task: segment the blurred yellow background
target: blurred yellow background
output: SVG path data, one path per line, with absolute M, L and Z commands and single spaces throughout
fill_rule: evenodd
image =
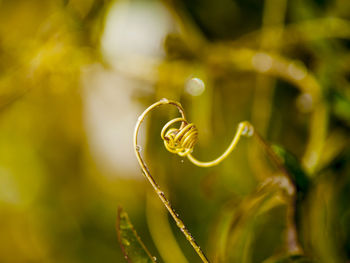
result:
M 204 0 L 115 0 L 0 0 L 0 262 L 125 262 L 115 228 L 118 206 L 124 207 L 142 240 L 159 262 L 178 263 L 201 262 L 167 213 L 143 176 L 134 154 L 132 140 L 135 123 L 144 109 L 163 97 L 181 102 L 190 121 L 196 124 L 199 131 L 199 141 L 193 154 L 202 160 L 211 160 L 223 152 L 229 144 L 240 121 L 249 120 L 262 137 L 295 156 L 291 170 L 288 165 L 289 159 L 283 159 L 288 171 L 293 174 L 296 189 L 295 202 L 286 201 L 280 173 L 256 141 L 243 138 L 228 159 L 218 166 L 206 169 L 194 166 L 188 160 L 167 152 L 160 137 L 161 128 L 170 119 L 178 116 L 172 107 L 164 107 L 149 116 L 140 133 L 142 151 L 153 175 L 160 184 L 178 212 L 212 262 L 312 262 L 290 258 L 285 261 L 276 261 L 281 257 L 297 254 L 314 261 L 327 263 L 350 262 L 350 153 L 349 142 L 350 120 L 350 51 L 350 2 L 343 0 L 220 0 L 216 1 Z M 257 189 L 266 184 L 272 186 L 263 190 L 263 196 Z M 289 214 L 291 206 L 296 215 Z

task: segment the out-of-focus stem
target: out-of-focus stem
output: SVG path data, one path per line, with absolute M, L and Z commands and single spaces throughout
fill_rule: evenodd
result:
M 281 48 L 285 49 L 291 46 L 304 43 L 310 41 L 321 39 L 334 38 L 341 38 L 350 39 L 350 21 L 336 17 L 327 17 L 325 18 L 321 18 L 309 20 L 293 24 L 290 24 L 285 26 L 280 39 L 283 39 L 283 48 L 281 45 Z M 230 43 L 233 46 L 237 46 L 254 47 L 259 46 L 263 37 L 264 32 L 260 30 L 248 34 Z M 273 25 L 266 29 L 267 34 L 273 34 L 277 30 L 279 32 L 280 28 Z
M 244 71 L 250 71 L 263 73 L 266 75 L 280 78 L 293 84 L 309 99 L 309 107 L 311 112 L 309 130 L 309 136 L 303 158 L 303 167 L 312 175 L 317 166 L 326 136 L 328 119 L 327 114 L 327 110 L 324 101 L 320 85 L 313 75 L 297 62 L 269 52 L 261 52 L 256 50 L 244 48 L 237 49 L 229 48 L 225 46 L 217 45 L 215 51 L 208 56 L 208 63 L 222 67 L 233 68 Z
M 260 49 L 266 51 L 272 51 L 277 53 L 279 49 L 281 36 L 282 36 L 287 0 L 265 0 L 263 16 L 263 20 L 261 32 L 262 36 L 261 38 Z M 252 121 L 257 129 L 258 129 L 263 136 L 266 136 L 267 129 L 269 126 L 270 115 L 271 115 L 273 93 L 275 84 L 275 80 L 263 74 L 258 74 L 256 77 L 256 87 L 254 92 L 254 96 L 252 108 Z M 273 25 L 276 30 L 272 31 L 267 30 Z

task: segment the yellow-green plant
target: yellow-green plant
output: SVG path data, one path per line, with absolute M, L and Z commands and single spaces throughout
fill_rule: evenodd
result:
M 288 172 L 287 172 L 274 152 L 262 138 L 255 132 L 253 127 L 248 121 L 239 122 L 237 130 L 230 144 L 223 154 L 211 161 L 206 162 L 200 161 L 191 154 L 198 139 L 198 131 L 195 125 L 186 119 L 185 112 L 180 103 L 175 101 L 169 100 L 164 98 L 148 107 L 139 117 L 134 132 L 134 145 L 135 153 L 144 175 L 149 182 L 160 199 L 175 221 L 178 227 L 195 250 L 203 262 L 210 262 L 196 241 L 172 206 L 169 200 L 156 182 L 145 162 L 141 155 L 141 147 L 138 143 L 138 134 L 142 123 L 148 114 L 153 110 L 162 105 L 171 105 L 176 107 L 181 115 L 181 117 L 175 118 L 166 123 L 161 131 L 161 137 L 164 142 L 165 147 L 169 152 L 177 154 L 182 157 L 187 157 L 190 162 L 200 167 L 211 167 L 217 165 L 225 159 L 235 148 L 242 135 L 249 137 L 254 136 L 263 146 L 272 160 L 273 160 L 286 176 L 288 180 L 290 187 L 292 187 L 291 195 L 293 195 L 295 191 L 292 184 L 289 179 Z M 172 128 L 173 125 L 178 123 L 180 124 L 178 128 Z

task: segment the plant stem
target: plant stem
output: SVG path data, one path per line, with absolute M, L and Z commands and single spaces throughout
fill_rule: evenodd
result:
M 172 101 L 165 99 L 163 99 L 153 104 L 144 111 L 138 119 L 135 127 L 134 136 L 134 145 L 135 153 L 141 167 L 143 173 L 146 178 L 150 183 L 156 193 L 175 221 L 177 226 L 185 236 L 196 252 L 204 263 L 209 263 L 209 261 L 191 234 L 182 221 L 179 216 L 172 207 L 170 201 L 166 197 L 164 193 L 154 179 L 151 174 L 147 166 L 140 153 L 140 147 L 137 140 L 139 130 L 140 126 L 148 113 L 157 107 L 163 105 L 168 105 L 166 104 L 174 105 L 177 107 L 183 118 L 185 118 L 184 110 L 180 104 L 174 101 Z

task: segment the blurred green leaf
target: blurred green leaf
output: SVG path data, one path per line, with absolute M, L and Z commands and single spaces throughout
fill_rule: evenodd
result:
M 294 183 L 296 187 L 298 195 L 298 199 L 303 198 L 303 197 L 307 192 L 310 186 L 310 181 L 307 175 L 301 166 L 301 165 L 297 158 L 291 153 L 286 150 L 282 147 L 277 145 L 272 145 L 272 148 L 275 153 L 280 157 L 282 162 Z
M 117 226 L 117 230 L 118 238 L 122 251 L 127 262 L 132 263 L 152 263 L 156 262 L 156 258 L 151 256 L 150 252 L 147 249 L 136 232 L 136 231 L 131 223 L 127 214 L 122 208 L 118 208 Z
M 236 209 L 231 221 L 227 236 L 226 249 L 226 255 L 222 257 L 220 262 L 239 262 L 244 263 L 257 262 L 261 262 L 277 251 L 280 251 L 284 247 L 286 223 L 286 200 L 284 197 L 282 189 L 276 184 L 271 181 L 262 186 L 260 189 L 244 199 Z
M 333 112 L 335 116 L 344 121 L 349 125 L 350 125 L 350 99 L 338 92 L 334 92 L 333 97 Z

